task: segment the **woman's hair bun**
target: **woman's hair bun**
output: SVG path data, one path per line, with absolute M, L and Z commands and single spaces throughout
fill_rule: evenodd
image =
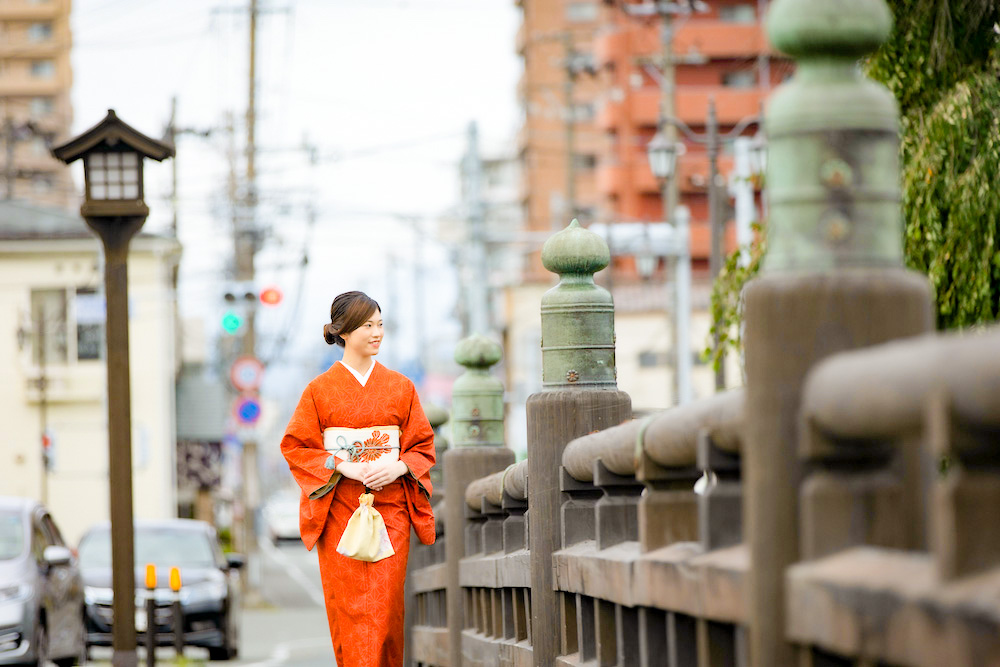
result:
M 343 338 L 337 335 L 332 323 L 327 323 L 324 327 L 324 340 L 329 345 L 336 345 L 344 346 L 344 342 Z

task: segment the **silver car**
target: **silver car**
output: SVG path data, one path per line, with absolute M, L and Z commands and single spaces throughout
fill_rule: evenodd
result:
M 40 666 L 50 660 L 60 667 L 69 667 L 86 661 L 86 643 L 83 587 L 75 555 L 65 545 L 59 531 L 45 507 L 34 500 L 0 496 L 0 665 L 23 664 Z

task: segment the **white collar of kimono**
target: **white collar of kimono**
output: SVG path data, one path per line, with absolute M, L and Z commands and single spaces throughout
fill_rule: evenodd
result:
M 372 358 L 372 362 L 367 371 L 363 375 L 349 365 L 340 360 L 337 361 L 343 366 L 355 377 L 362 387 L 366 386 L 367 381 L 370 377 L 377 362 Z

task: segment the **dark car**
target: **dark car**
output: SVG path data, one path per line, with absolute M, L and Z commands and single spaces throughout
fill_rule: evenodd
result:
M 51 660 L 61 667 L 68 667 L 86 660 L 83 586 L 75 557 L 64 543 L 57 527 L 45 507 L 36 501 L 24 498 L 0 497 L 0 665 L 42 665 Z
M 237 569 L 243 565 L 242 557 L 231 553 L 228 558 L 223 555 L 215 528 L 206 522 L 183 519 L 136 521 L 134 531 L 134 549 L 136 584 L 136 626 L 140 645 L 145 642 L 145 635 L 152 627 L 158 645 L 173 645 L 174 627 L 172 606 L 174 595 L 169 586 L 169 574 L 172 567 L 179 568 L 181 575 L 180 603 L 182 608 L 184 644 L 208 648 L 210 660 L 227 660 L 237 656 L 240 601 Z M 80 541 L 79 556 L 86 596 L 87 645 L 111 646 L 112 618 L 112 579 L 110 526 L 106 523 L 91 528 Z M 155 564 L 157 572 L 157 585 L 152 594 L 156 604 L 154 618 L 147 620 L 145 602 L 150 594 L 145 587 L 146 564 Z

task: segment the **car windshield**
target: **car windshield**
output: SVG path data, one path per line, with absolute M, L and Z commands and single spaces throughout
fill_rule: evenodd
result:
M 0 560 L 9 560 L 22 555 L 26 548 L 25 529 L 21 513 L 16 511 L 0 510 Z
M 134 542 L 134 557 L 136 566 L 142 566 L 150 563 L 164 567 L 216 567 L 216 562 L 211 544 L 206 534 L 200 531 L 177 529 L 167 527 L 147 528 L 140 527 L 135 529 Z M 85 568 L 111 567 L 111 549 L 110 532 L 106 529 L 92 532 L 80 543 L 79 556 L 81 566 Z

